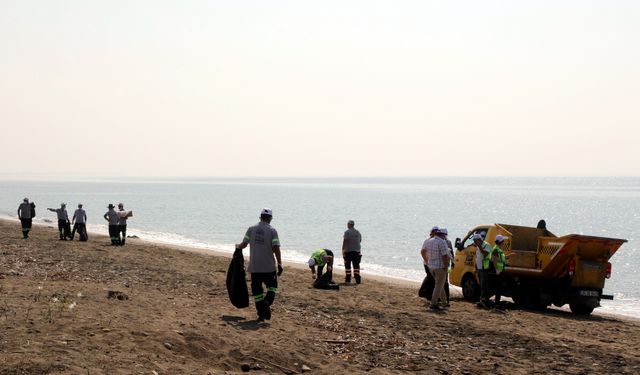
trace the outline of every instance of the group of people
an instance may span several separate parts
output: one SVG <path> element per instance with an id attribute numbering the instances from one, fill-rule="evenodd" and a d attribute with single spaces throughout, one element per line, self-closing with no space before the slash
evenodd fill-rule
<path id="1" fill-rule="evenodd" d="M 427 278 L 432 278 L 434 285 L 429 308 L 433 310 L 441 310 L 446 309 L 450 306 L 449 299 L 448 269 L 453 265 L 453 248 L 451 243 L 448 239 L 448 229 L 435 226 L 431 229 L 429 237 L 424 242 L 421 251 L 421 253 Z"/>
<path id="2" fill-rule="evenodd" d="M 47 208 L 48 211 L 56 212 L 58 222 L 59 240 L 73 240 L 77 231 L 81 241 L 88 241 L 88 235 L 86 229 L 87 216 L 82 204 L 78 204 L 78 207 L 75 211 L 70 222 L 65 203 L 61 203 L 60 208 Z M 71 229 L 71 225 L 73 225 L 73 229 Z"/>
<path id="3" fill-rule="evenodd" d="M 495 245 L 492 247 L 484 238 L 481 233 L 475 233 L 472 238 L 476 248 L 476 269 L 480 282 L 481 295 L 477 306 L 488 309 L 494 306 L 500 308 L 503 279 L 504 275 L 503 273 L 506 263 L 506 257 L 501 247 L 505 239 L 502 235 L 498 234 L 495 238 Z M 490 300 L 492 293 L 492 289 L 496 293 L 493 304 Z"/>
<path id="4" fill-rule="evenodd" d="M 251 293 L 253 297 L 259 321 L 271 320 L 271 305 L 274 303 L 278 287 L 278 278 L 283 272 L 279 239 L 277 231 L 271 224 L 273 213 L 270 208 L 263 208 L 260 214 L 260 221 L 255 225 L 248 228 L 241 243 L 236 244 L 236 248 L 241 250 L 249 246 L 250 252 L 248 271 L 251 275 Z M 342 252 L 345 263 L 345 282 L 350 283 L 353 276 L 357 285 L 361 283 L 360 267 L 362 235 L 355 227 L 354 220 L 349 220 L 343 238 Z M 323 275 L 324 266 L 327 265 L 327 273 L 331 273 L 333 268 L 334 254 L 330 249 L 320 249 L 313 253 L 308 263 L 315 281 L 319 280 Z"/>
<path id="5" fill-rule="evenodd" d="M 88 235 L 86 227 L 87 221 L 87 215 L 81 203 L 78 205 L 70 221 L 65 202 L 61 203 L 59 208 L 47 208 L 50 212 L 55 212 L 57 217 L 59 236 L 59 240 L 73 240 L 77 231 L 81 241 L 88 241 Z M 118 203 L 118 211 L 115 211 L 115 206 L 112 204 L 107 205 L 109 210 L 104 215 L 105 220 L 109 221 L 109 233 L 112 245 L 117 246 L 121 246 L 125 245 L 126 235 L 127 219 L 132 216 L 131 211 L 125 211 L 123 203 Z M 21 223 L 23 238 L 27 239 L 32 226 L 32 222 L 35 215 L 35 204 L 30 202 L 28 198 L 24 198 L 23 202 L 19 206 L 17 212 Z"/>
<path id="6" fill-rule="evenodd" d="M 112 246 L 124 246 L 126 241 L 127 220 L 132 215 L 130 211 L 125 211 L 123 203 L 118 203 L 118 211 L 115 210 L 115 206 L 111 203 L 107 206 L 108 210 L 103 216 L 106 221 L 108 221 L 108 231 Z"/>
<path id="7" fill-rule="evenodd" d="M 450 306 L 449 297 L 448 271 L 455 265 L 453 261 L 454 257 L 452 242 L 448 240 L 448 229 L 435 226 L 431 230 L 429 238 L 423 244 L 421 252 L 427 276 L 424 283 L 432 283 L 433 287 L 429 308 L 433 310 L 445 310 Z M 471 237 L 476 248 L 476 269 L 480 283 L 480 299 L 478 303 L 478 307 L 489 309 L 493 307 L 501 307 L 502 288 L 506 258 L 505 254 L 501 247 L 506 237 L 497 234 L 493 248 L 485 239 L 485 233 L 476 233 Z M 495 295 L 494 302 L 490 301 L 491 295 Z"/>

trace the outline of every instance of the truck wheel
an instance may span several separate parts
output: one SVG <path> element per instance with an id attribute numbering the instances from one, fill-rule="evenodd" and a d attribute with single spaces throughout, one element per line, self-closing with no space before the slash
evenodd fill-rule
<path id="1" fill-rule="evenodd" d="M 572 312 L 573 313 L 579 315 L 589 315 L 593 312 L 594 308 L 583 304 L 575 303 L 570 303 L 570 308 Z"/>
<path id="2" fill-rule="evenodd" d="M 476 281 L 474 275 L 468 274 L 464 276 L 462 283 L 462 290 L 464 299 L 475 301 L 479 299 L 480 293 L 480 289 L 478 284 Z"/>

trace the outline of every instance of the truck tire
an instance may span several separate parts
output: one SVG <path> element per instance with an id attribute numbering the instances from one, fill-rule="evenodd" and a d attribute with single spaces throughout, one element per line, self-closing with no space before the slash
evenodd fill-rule
<path id="1" fill-rule="evenodd" d="M 480 288 L 475 278 L 472 274 L 466 274 L 463 278 L 462 283 L 462 287 L 463 297 L 468 300 L 475 301 L 479 300 L 480 294 Z"/>
<path id="2" fill-rule="evenodd" d="M 582 304 L 578 303 L 570 303 L 570 308 L 572 312 L 573 313 L 577 315 L 589 315 L 593 312 L 594 308 L 587 305 Z"/>

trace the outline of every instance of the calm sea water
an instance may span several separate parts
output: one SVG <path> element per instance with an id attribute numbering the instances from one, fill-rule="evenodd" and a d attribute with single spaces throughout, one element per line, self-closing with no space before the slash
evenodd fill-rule
<path id="1" fill-rule="evenodd" d="M 615 296 L 615 301 L 603 301 L 603 311 L 640 317 L 640 281 L 637 274 L 640 264 L 640 178 L 410 178 L 372 179 L 201 179 L 158 181 L 99 181 L 65 182 L 0 181 L 0 215 L 14 217 L 21 198 L 28 197 L 37 204 L 38 222 L 46 218 L 55 222 L 55 213 L 46 211 L 46 207 L 58 207 L 60 202 L 67 202 L 70 216 L 78 203 L 83 203 L 88 214 L 90 230 L 107 233 L 103 217 L 108 203 L 124 202 L 126 208 L 135 212 L 129 223 L 129 233 L 152 241 L 231 251 L 234 243 L 241 241 L 247 227 L 257 222 L 261 207 L 271 207 L 274 211 L 273 223 L 280 235 L 284 259 L 303 263 L 314 250 L 321 247 L 339 250 L 347 221 L 352 218 L 363 235 L 363 274 L 372 273 L 419 281 L 424 276 L 419 251 L 430 227 L 436 225 L 448 227 L 452 241 L 478 224 L 501 223 L 535 226 L 539 219 L 545 219 L 549 229 L 557 235 L 575 233 L 628 239 L 612 259 L 613 275 L 606 283 L 605 292 Z"/>

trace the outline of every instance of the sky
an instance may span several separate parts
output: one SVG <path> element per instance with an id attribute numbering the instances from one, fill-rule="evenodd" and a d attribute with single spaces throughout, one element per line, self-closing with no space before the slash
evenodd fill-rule
<path id="1" fill-rule="evenodd" d="M 280 1 L 58 1 L 0 0 L 0 178 L 64 177 L 269 177 L 466 176 L 640 176 L 640 53 L 640 1 Z"/>

